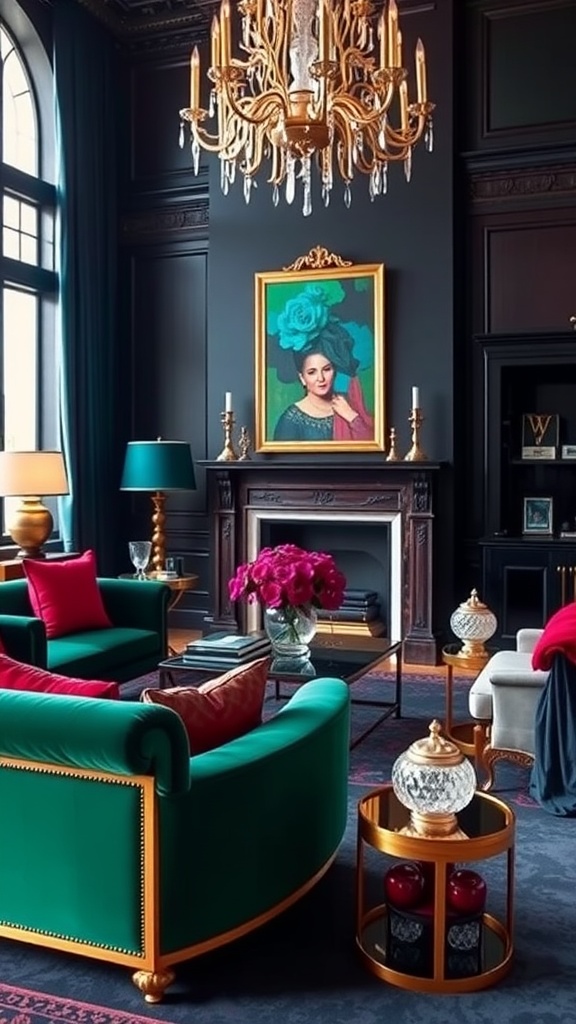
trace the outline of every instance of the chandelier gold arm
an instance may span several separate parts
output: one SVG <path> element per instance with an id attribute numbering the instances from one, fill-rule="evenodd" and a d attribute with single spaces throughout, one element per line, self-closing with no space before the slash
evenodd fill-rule
<path id="1" fill-rule="evenodd" d="M 242 97 L 238 100 L 234 95 L 228 83 L 224 82 L 224 92 L 227 103 L 235 115 L 242 121 L 257 126 L 270 116 L 274 110 L 281 110 L 286 116 L 287 110 L 285 95 L 279 90 L 271 90 L 261 97 Z M 257 112 L 253 112 L 254 108 L 258 108 Z"/>

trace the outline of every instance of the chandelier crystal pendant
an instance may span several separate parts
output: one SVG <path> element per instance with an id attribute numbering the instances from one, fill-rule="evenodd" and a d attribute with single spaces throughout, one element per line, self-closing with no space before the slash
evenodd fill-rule
<path id="1" fill-rule="evenodd" d="M 318 169 L 324 206 L 328 206 L 337 174 L 344 182 L 344 203 L 349 208 L 352 198 L 351 184 L 356 173 L 367 174 L 370 199 L 387 192 L 388 164 L 402 160 L 407 181 L 411 176 L 413 148 L 424 135 L 427 150 L 433 150 L 432 112 L 436 104 L 428 102 L 425 51 L 419 38 L 415 50 L 416 102 L 408 100 L 408 72 L 404 66 L 396 0 L 386 0 L 379 14 L 372 0 L 239 0 L 236 7 L 241 19 L 240 56 L 232 56 L 230 0 L 222 0 L 219 16 L 212 20 L 209 109 L 200 107 L 200 58 L 197 46 L 192 52 L 190 68 L 190 107 L 180 110 L 180 146 L 184 145 L 184 125 L 189 122 L 194 173 L 198 173 L 201 149 L 218 154 L 221 164 L 221 189 L 226 195 L 238 172 L 243 176 L 244 199 L 248 203 L 260 168 L 267 163 L 274 205 L 278 205 L 281 189 L 289 205 L 294 201 L 298 181 L 302 188 L 302 211 L 305 216 L 312 212 L 312 165 Z M 208 119 L 216 121 L 214 134 L 203 125 Z M 392 124 L 392 109 L 399 125 Z"/>

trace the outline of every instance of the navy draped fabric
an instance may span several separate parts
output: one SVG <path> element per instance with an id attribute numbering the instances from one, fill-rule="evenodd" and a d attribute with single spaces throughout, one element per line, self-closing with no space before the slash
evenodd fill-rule
<path id="1" fill-rule="evenodd" d="M 549 813 L 560 816 L 576 816 L 576 665 L 561 654 L 555 654 L 548 680 L 541 694 L 536 712 L 535 727 L 535 762 L 531 773 L 530 793 Z"/>
<path id="2" fill-rule="evenodd" d="M 60 504 L 65 550 L 94 548 L 98 556 L 98 569 L 102 576 L 114 571 L 120 509 L 119 485 L 124 446 L 118 443 L 119 423 L 122 408 L 117 321 L 117 220 L 116 197 L 118 185 L 116 133 L 119 92 L 115 44 L 93 17 L 72 0 L 59 0 L 54 6 L 54 65 L 57 101 L 59 229 L 57 250 L 61 289 L 60 349 L 62 441 L 66 458 L 71 493 Z"/>

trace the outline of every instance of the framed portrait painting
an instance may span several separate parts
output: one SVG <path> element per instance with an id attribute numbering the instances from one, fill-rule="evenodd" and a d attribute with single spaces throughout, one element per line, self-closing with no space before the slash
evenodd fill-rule
<path id="1" fill-rule="evenodd" d="M 384 264 L 353 264 L 318 246 L 283 271 L 255 274 L 255 318 L 256 324 L 255 369 L 256 420 L 255 449 L 261 452 L 353 452 L 384 451 L 385 422 L 384 313 Z"/>

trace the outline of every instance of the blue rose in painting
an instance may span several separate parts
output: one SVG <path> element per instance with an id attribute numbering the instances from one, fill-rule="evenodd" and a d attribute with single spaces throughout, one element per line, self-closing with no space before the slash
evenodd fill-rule
<path id="1" fill-rule="evenodd" d="M 308 285 L 305 290 L 294 298 L 287 301 L 283 311 L 278 316 L 277 325 L 279 337 L 280 348 L 300 351 L 327 325 L 329 314 L 325 293 L 322 288 L 316 285 Z"/>

